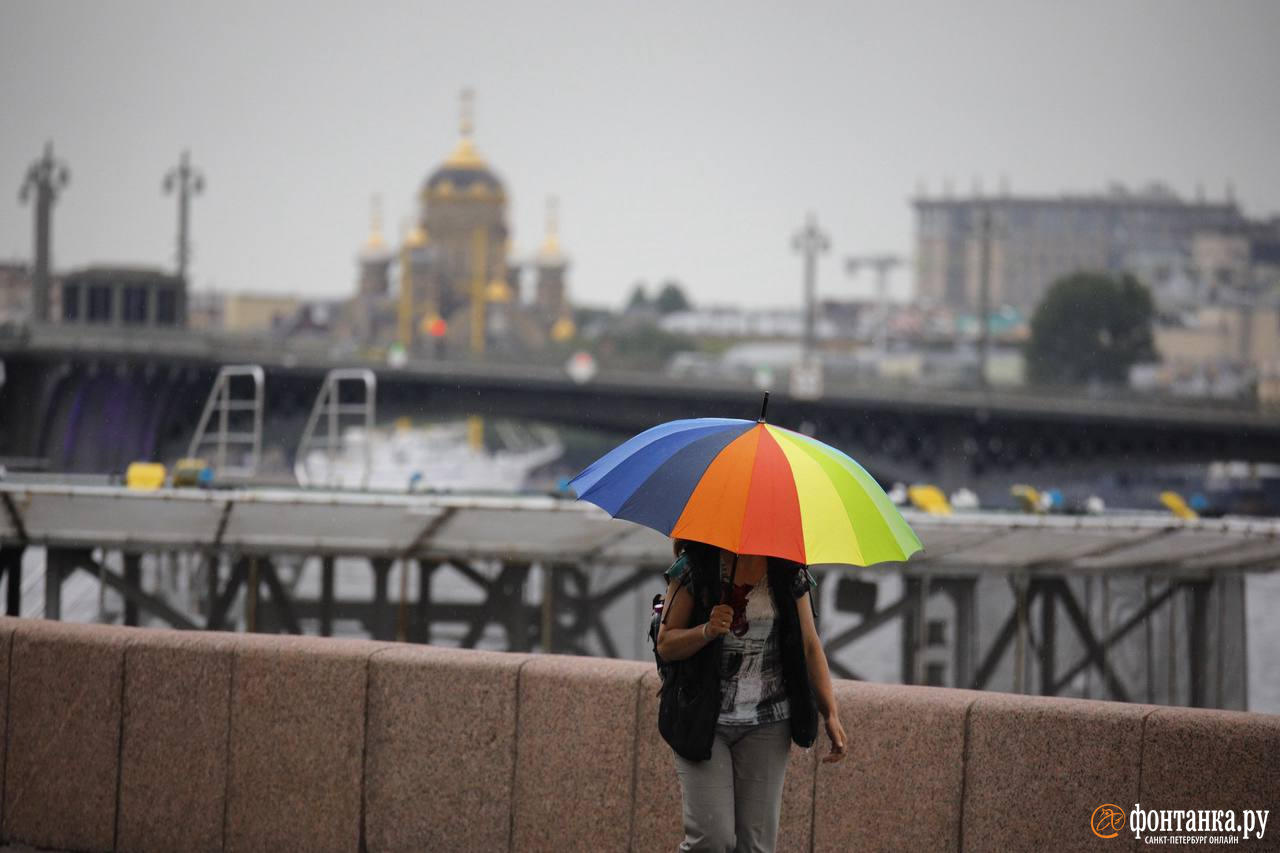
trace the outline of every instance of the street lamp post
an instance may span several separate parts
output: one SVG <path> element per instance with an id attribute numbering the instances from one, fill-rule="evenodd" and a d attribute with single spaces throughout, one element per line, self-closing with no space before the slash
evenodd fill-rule
<path id="1" fill-rule="evenodd" d="M 988 384 L 987 376 L 990 346 L 990 253 L 993 230 L 991 206 L 984 203 L 979 216 L 979 328 L 980 332 L 979 347 L 978 382 L 981 388 L 986 389 Z"/>
<path id="2" fill-rule="evenodd" d="M 49 321 L 49 307 L 51 239 L 51 211 L 59 192 L 69 184 L 69 170 L 65 163 L 54 158 L 52 143 L 47 141 L 42 156 L 29 167 L 20 190 L 19 198 L 23 203 L 35 195 L 33 302 L 33 319 L 41 323 Z"/>
<path id="3" fill-rule="evenodd" d="M 204 191 L 204 176 L 190 164 L 189 152 L 183 150 L 179 165 L 166 174 L 163 183 L 163 189 L 166 194 L 176 192 L 178 197 L 178 227 L 176 256 L 178 277 L 186 281 L 191 252 L 189 237 L 189 206 L 191 197 Z"/>
<path id="4" fill-rule="evenodd" d="M 818 228 L 815 214 L 809 213 L 803 229 L 794 235 L 791 247 L 803 256 L 804 318 L 804 329 L 803 350 L 805 363 L 810 365 L 816 351 L 816 263 L 818 255 L 829 250 L 830 244 L 828 236 Z"/>

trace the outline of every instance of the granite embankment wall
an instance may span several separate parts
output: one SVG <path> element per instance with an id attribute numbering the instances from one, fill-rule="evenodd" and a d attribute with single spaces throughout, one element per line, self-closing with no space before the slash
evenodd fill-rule
<path id="1" fill-rule="evenodd" d="M 679 791 L 669 752 L 656 733 L 657 677 L 650 664 L 597 659 L 491 653 L 372 642 L 132 629 L 0 618 L 0 709 L 4 725 L 0 827 L 5 841 L 69 850 L 431 850 L 674 850 L 680 836 Z M 1272 809 L 1280 808 L 1280 717 L 841 682 L 836 689 L 853 753 L 837 766 L 815 761 L 826 748 L 793 752 L 784 798 L 780 850 L 1122 850 L 1136 847 L 1131 832 L 1103 841 L 1090 830 L 1091 814 L 1104 802 L 1125 808 Z M 1240 844 L 1250 850 L 1279 849 L 1280 826 L 1270 826 L 1265 839 Z"/>

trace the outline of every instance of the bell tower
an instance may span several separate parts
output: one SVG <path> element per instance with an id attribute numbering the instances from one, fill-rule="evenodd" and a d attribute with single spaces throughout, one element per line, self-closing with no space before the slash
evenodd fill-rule
<path id="1" fill-rule="evenodd" d="M 557 198 L 551 197 L 547 199 L 546 222 L 546 233 L 536 258 L 535 308 L 544 323 L 549 326 L 562 316 L 566 307 L 566 275 L 568 267 L 568 260 L 561 248 L 559 236 L 559 207 Z"/>

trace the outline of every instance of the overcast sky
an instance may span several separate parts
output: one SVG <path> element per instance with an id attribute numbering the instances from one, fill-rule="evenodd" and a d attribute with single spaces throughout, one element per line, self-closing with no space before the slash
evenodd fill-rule
<path id="1" fill-rule="evenodd" d="M 172 264 L 176 202 L 161 194 L 161 178 L 187 146 L 209 185 L 193 207 L 195 286 L 338 297 L 354 290 L 355 254 L 368 232 L 370 196 L 381 193 L 390 231 L 415 211 L 418 185 L 456 143 L 459 89 L 477 91 L 477 145 L 508 186 L 515 251 L 530 254 L 541 240 L 546 195 L 561 197 L 562 243 L 573 259 L 570 281 L 575 302 L 618 305 L 636 280 L 679 279 L 699 302 L 774 305 L 800 298 L 800 266 L 789 239 L 812 209 L 834 244 L 820 266 L 819 292 L 828 295 L 868 293 L 871 282 L 848 279 L 838 260 L 855 251 L 911 251 L 914 225 L 908 200 L 921 182 L 933 194 L 948 180 L 963 193 L 979 179 L 990 192 L 1004 175 L 1015 192 L 1090 192 L 1115 179 L 1137 185 L 1158 178 L 1189 197 L 1199 184 L 1219 198 L 1230 180 L 1246 213 L 1280 213 L 1280 2 L 1226 2 L 921 3 L 579 2 L 0 2 L 0 258 L 30 258 L 32 209 L 16 199 L 22 176 L 48 138 L 73 175 L 56 208 L 54 254 L 58 269 L 93 262 Z"/>

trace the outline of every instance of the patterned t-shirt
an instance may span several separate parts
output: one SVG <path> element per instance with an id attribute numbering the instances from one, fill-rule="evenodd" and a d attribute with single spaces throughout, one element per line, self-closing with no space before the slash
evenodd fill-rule
<path id="1" fill-rule="evenodd" d="M 780 629 L 776 620 L 776 611 L 766 573 L 755 585 L 735 584 L 727 602 L 735 609 L 730 632 L 724 636 L 720 659 L 721 704 L 717 723 L 724 725 L 755 725 L 788 719 L 790 710 L 785 689 L 780 651 Z M 804 569 L 796 574 L 789 591 L 798 600 L 815 585 L 811 575 Z M 688 569 L 680 560 L 667 574 L 689 582 Z"/>

